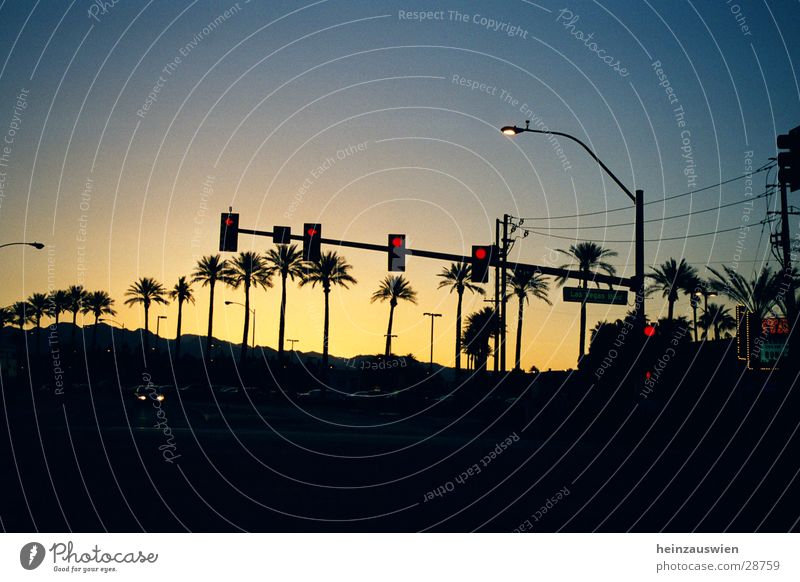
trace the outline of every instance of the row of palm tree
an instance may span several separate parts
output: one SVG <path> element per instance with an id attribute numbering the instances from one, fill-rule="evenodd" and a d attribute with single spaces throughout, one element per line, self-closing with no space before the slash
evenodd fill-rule
<path id="1" fill-rule="evenodd" d="M 192 275 L 182 276 L 170 291 L 152 277 L 141 277 L 126 290 L 126 306 L 141 305 L 144 310 L 144 348 L 149 353 L 149 310 L 153 304 L 167 305 L 170 299 L 178 305 L 176 352 L 180 357 L 183 305 L 195 302 L 192 283 L 209 288 L 209 308 L 205 355 L 209 356 L 213 333 L 214 299 L 217 283 L 245 291 L 241 357 L 246 358 L 251 289 L 272 288 L 275 274 L 281 279 L 278 351 L 282 358 L 284 353 L 287 295 L 287 282 L 297 280 L 299 286 L 321 287 L 324 295 L 323 365 L 327 367 L 329 356 L 329 295 L 334 286 L 346 288 L 357 283 L 351 274 L 352 266 L 336 252 L 326 252 L 315 262 L 305 262 L 297 245 L 280 245 L 264 254 L 248 251 L 225 260 L 218 254 L 205 256 L 198 261 Z M 668 321 L 674 319 L 674 307 L 682 293 L 692 295 L 700 288 L 714 290 L 747 308 L 758 322 L 779 303 L 778 275 L 765 268 L 755 280 L 749 281 L 728 267 L 721 273 L 709 268 L 716 278 L 705 283 L 685 260 L 669 259 L 646 276 L 653 282 L 647 289 L 647 294 L 660 293 L 668 302 Z M 486 290 L 471 281 L 471 264 L 453 263 L 438 273 L 440 288 L 447 288 L 457 294 L 455 353 L 455 368 L 461 369 L 461 353 L 466 353 L 473 364 L 484 364 L 489 354 L 489 339 L 498 335 L 499 321 L 493 309 L 487 308 L 470 315 L 462 326 L 462 305 L 465 292 L 484 295 Z M 0 310 L 0 323 L 22 326 L 30 322 L 40 329 L 42 317 L 51 316 L 57 324 L 62 313 L 72 313 L 73 343 L 78 313 L 93 314 L 96 325 L 103 315 L 116 315 L 113 299 L 104 291 L 89 292 L 78 284 L 67 289 L 54 291 L 49 294 L 34 293 L 25 301 Z M 548 279 L 535 271 L 520 269 L 510 272 L 505 300 L 515 296 L 518 303 L 515 360 L 515 368 L 520 370 L 524 307 L 533 297 L 550 304 Z M 581 287 L 587 288 L 592 275 L 600 272 L 613 276 L 617 271 L 607 260 L 618 253 L 592 242 L 581 242 L 559 251 L 571 260 L 562 269 L 577 269 L 582 276 Z M 386 276 L 371 297 L 371 302 L 388 301 L 390 307 L 384 352 L 390 355 L 395 309 L 401 300 L 416 304 L 417 294 L 405 276 Z M 700 325 L 705 329 L 704 338 L 713 327 L 715 338 L 736 325 L 727 307 L 711 303 L 700 318 Z M 585 353 L 586 335 L 586 305 L 580 304 L 579 358 Z M 569 278 L 561 276 L 554 281 L 563 286 Z"/>

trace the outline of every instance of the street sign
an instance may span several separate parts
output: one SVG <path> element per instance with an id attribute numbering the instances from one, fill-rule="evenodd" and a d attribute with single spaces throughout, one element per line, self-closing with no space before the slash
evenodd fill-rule
<path id="1" fill-rule="evenodd" d="M 578 287 L 563 287 L 563 300 L 569 302 L 582 302 L 602 304 L 627 305 L 628 301 L 628 291 L 609 289 L 593 289 L 589 288 L 585 289 Z"/>

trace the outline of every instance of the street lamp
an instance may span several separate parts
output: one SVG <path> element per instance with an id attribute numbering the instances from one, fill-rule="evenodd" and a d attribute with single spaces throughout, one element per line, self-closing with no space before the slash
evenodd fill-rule
<path id="1" fill-rule="evenodd" d="M 436 317 L 440 317 L 443 315 L 439 313 L 431 313 L 427 312 L 422 315 L 431 317 L 431 330 L 430 353 L 430 367 L 432 373 L 433 365 L 434 340 L 434 323 Z"/>
<path id="2" fill-rule="evenodd" d="M 695 295 L 697 298 L 702 297 L 704 298 L 704 314 L 706 314 L 706 322 L 705 331 L 706 339 L 708 339 L 708 305 L 708 297 L 716 297 L 717 293 L 703 285 L 695 291 Z"/>
<path id="3" fill-rule="evenodd" d="M 156 334 L 157 338 L 156 342 L 158 346 L 158 339 L 161 339 L 160 338 L 160 321 L 163 319 L 167 319 L 167 316 L 161 315 L 157 317 L 157 327 Z"/>
<path id="4" fill-rule="evenodd" d="M 690 303 L 692 308 L 693 314 L 694 339 L 695 343 L 698 341 L 697 326 L 697 308 L 699 301 L 698 297 L 695 295 L 690 296 Z"/>
<path id="5" fill-rule="evenodd" d="M 287 342 L 291 343 L 291 351 L 295 351 L 294 345 L 300 341 L 297 339 L 286 339 Z"/>
<path id="6" fill-rule="evenodd" d="M 16 245 L 25 245 L 30 246 L 38 250 L 43 249 L 45 245 L 43 243 L 35 242 L 13 242 L 11 243 L 0 244 L 0 248 Z"/>
<path id="7" fill-rule="evenodd" d="M 256 310 L 250 307 L 249 309 L 253 316 L 253 323 L 251 345 L 254 350 L 256 346 L 255 343 L 256 321 Z M 241 303 L 232 301 L 224 301 L 225 305 L 236 305 L 240 306 L 245 307 L 245 305 Z"/>
<path id="8" fill-rule="evenodd" d="M 529 129 L 529 121 L 526 121 L 525 129 L 515 126 L 504 126 L 500 131 L 507 136 L 515 136 L 521 133 L 526 132 L 560 136 L 571 140 L 580 145 L 600 166 L 634 203 L 635 207 L 635 274 L 630 288 L 635 292 L 635 311 L 638 329 L 643 329 L 645 320 L 644 271 L 644 217 L 643 213 L 644 199 L 643 190 L 636 190 L 634 195 L 584 142 L 574 136 L 563 132 Z"/>

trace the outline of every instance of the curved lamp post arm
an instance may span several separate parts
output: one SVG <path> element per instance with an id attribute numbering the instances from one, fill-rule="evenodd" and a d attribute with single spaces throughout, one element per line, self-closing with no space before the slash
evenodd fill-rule
<path id="1" fill-rule="evenodd" d="M 44 243 L 34 242 L 14 242 L 10 243 L 0 244 L 0 248 L 16 245 L 24 245 L 31 246 L 39 250 L 45 247 Z"/>
<path id="2" fill-rule="evenodd" d="M 555 131 L 547 131 L 531 129 L 528 127 L 522 128 L 515 126 L 506 126 L 500 130 L 506 135 L 515 135 L 519 133 L 526 132 L 560 136 L 571 140 L 580 145 L 600 166 L 607 174 L 627 195 L 635 204 L 636 197 L 617 177 L 591 149 L 582 141 L 576 137 L 566 133 Z"/>

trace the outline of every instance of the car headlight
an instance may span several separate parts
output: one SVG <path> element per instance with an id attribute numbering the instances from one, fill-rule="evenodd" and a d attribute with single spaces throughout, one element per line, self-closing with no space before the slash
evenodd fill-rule
<path id="1" fill-rule="evenodd" d="M 165 398 L 165 396 L 160 394 L 155 398 L 159 401 L 163 401 Z"/>
<path id="2" fill-rule="evenodd" d="M 143 395 L 139 395 L 137 398 L 140 400 L 146 400 L 146 397 Z"/>

